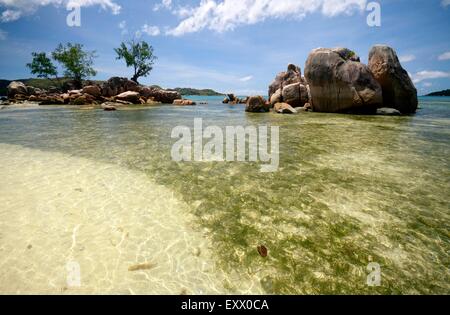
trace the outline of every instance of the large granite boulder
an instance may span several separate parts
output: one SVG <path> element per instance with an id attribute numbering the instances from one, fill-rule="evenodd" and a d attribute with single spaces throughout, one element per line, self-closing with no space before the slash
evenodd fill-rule
<path id="1" fill-rule="evenodd" d="M 27 87 L 24 83 L 17 81 L 13 81 L 7 86 L 7 90 L 8 98 L 10 98 L 11 99 L 16 97 L 16 95 L 20 95 L 24 96 L 28 95 L 28 91 Z"/>
<path id="2" fill-rule="evenodd" d="M 85 86 L 82 90 L 82 93 L 91 95 L 97 98 L 101 97 L 102 91 L 100 87 L 96 85 L 87 85 L 89 86 Z"/>
<path id="3" fill-rule="evenodd" d="M 272 106 L 273 106 L 277 103 L 285 102 L 294 107 L 301 107 L 309 101 L 308 88 L 306 81 L 302 76 L 300 68 L 296 65 L 290 64 L 286 72 L 282 72 L 277 75 L 274 81 L 270 84 L 269 89 L 269 100 Z"/>
<path id="4" fill-rule="evenodd" d="M 383 45 L 376 45 L 371 50 L 369 54 L 369 67 L 375 78 L 380 84 L 382 88 L 383 99 L 384 107 L 394 108 L 405 114 L 415 113 L 418 107 L 418 102 L 417 91 L 412 81 L 407 72 L 402 67 L 395 51 L 390 47 Z"/>
<path id="5" fill-rule="evenodd" d="M 301 71 L 300 67 L 297 66 L 293 64 L 289 64 L 287 70 L 278 74 L 272 83 L 270 84 L 269 89 L 269 99 L 271 99 L 272 95 L 285 86 L 288 85 L 295 83 L 304 83 L 303 79 L 302 78 Z"/>
<path id="6" fill-rule="evenodd" d="M 174 101 L 182 98 L 181 94 L 179 92 L 170 90 L 166 90 L 157 88 L 153 88 L 151 93 L 150 93 L 149 97 L 152 97 L 154 101 L 159 102 L 166 104 L 173 104 Z"/>
<path id="7" fill-rule="evenodd" d="M 107 81 L 102 84 L 101 88 L 102 92 L 102 96 L 107 97 L 112 97 L 128 91 L 132 91 L 135 92 L 139 91 L 139 87 L 137 83 L 126 78 L 116 77 L 112 77 Z"/>
<path id="8" fill-rule="evenodd" d="M 253 96 L 248 98 L 246 105 L 246 112 L 258 112 L 256 113 L 265 112 L 269 112 L 271 107 L 269 103 L 261 96 Z"/>
<path id="9" fill-rule="evenodd" d="M 301 83 L 294 83 L 283 87 L 281 91 L 282 101 L 294 107 L 302 107 L 307 103 L 309 102 L 308 94 L 308 90 L 307 86 Z"/>
<path id="10" fill-rule="evenodd" d="M 312 51 L 309 56 L 305 68 L 305 76 L 309 85 L 313 110 L 319 112 L 341 113 L 342 112 L 360 112 L 375 113 L 377 108 L 382 107 L 382 90 L 380 85 L 375 79 L 369 67 L 359 62 L 359 57 L 353 52 L 345 48 L 328 49 L 326 48 L 320 48 Z"/>
<path id="11" fill-rule="evenodd" d="M 115 97 L 116 100 L 128 102 L 135 104 L 140 104 L 140 96 L 139 92 L 129 91 L 128 91 L 120 94 Z"/>

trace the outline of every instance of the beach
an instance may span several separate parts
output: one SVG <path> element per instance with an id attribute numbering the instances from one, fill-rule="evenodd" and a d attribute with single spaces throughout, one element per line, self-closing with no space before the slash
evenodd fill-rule
<path id="1" fill-rule="evenodd" d="M 85 293 L 160 294 L 371 294 L 436 294 L 449 292 L 450 275 L 448 271 L 450 171 L 450 98 L 419 98 L 420 109 L 416 115 L 393 117 L 306 113 L 290 116 L 285 115 L 244 113 L 243 105 L 223 105 L 220 97 L 188 97 L 197 102 L 207 101 L 208 105 L 181 107 L 166 105 L 127 108 L 111 112 L 96 110 L 81 110 L 76 106 L 7 107 L 0 111 L 0 174 L 0 292 L 67 294 Z M 171 130 L 177 126 L 193 126 L 195 118 L 202 118 L 204 125 L 225 126 L 271 125 L 280 127 L 280 161 L 278 172 L 261 173 L 259 162 L 174 162 L 170 155 L 172 145 Z M 381 266 L 382 287 L 367 286 L 367 265 L 374 262 Z M 74 262 L 80 269 L 80 286 L 67 286 L 67 264 Z M 262 244 L 268 249 L 268 257 L 261 257 L 256 248 Z"/>

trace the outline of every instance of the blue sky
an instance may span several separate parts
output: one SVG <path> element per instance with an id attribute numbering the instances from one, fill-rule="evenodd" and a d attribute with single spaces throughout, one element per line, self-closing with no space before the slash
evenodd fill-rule
<path id="1" fill-rule="evenodd" d="M 371 45 L 383 43 L 393 46 L 401 58 L 403 66 L 412 76 L 420 94 L 450 88 L 450 0 L 389 0 L 373 1 L 381 4 L 381 27 L 369 27 L 366 20 L 369 13 L 365 8 L 370 1 L 360 0 L 167 0 L 160 1 L 126 0 L 0 0 L 0 78 L 11 79 L 26 78 L 31 76 L 25 64 L 30 61 L 32 51 L 51 52 L 59 42 L 76 42 L 84 44 L 85 48 L 98 52 L 95 67 L 98 71 L 97 79 L 106 79 L 112 76 L 131 76 L 131 70 L 126 68 L 123 61 L 117 61 L 113 50 L 121 41 L 139 37 L 153 45 L 158 59 L 150 76 L 139 81 L 144 84 L 158 84 L 164 87 L 179 87 L 212 88 L 222 92 L 234 92 L 240 94 L 266 94 L 267 87 L 277 73 L 285 69 L 288 63 L 295 63 L 303 69 L 308 54 L 313 48 L 342 46 L 350 48 L 357 52 L 366 64 Z M 81 6 L 81 27 L 69 27 L 66 22 L 68 12 L 65 5 L 71 1 Z"/>

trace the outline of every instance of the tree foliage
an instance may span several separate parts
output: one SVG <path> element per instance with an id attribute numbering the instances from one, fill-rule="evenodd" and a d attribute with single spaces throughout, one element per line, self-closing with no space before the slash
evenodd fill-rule
<path id="1" fill-rule="evenodd" d="M 114 49 L 117 54 L 117 60 L 124 59 L 126 63 L 127 67 L 133 67 L 134 73 L 132 80 L 137 83 L 138 77 L 145 77 L 149 75 L 153 68 L 154 61 L 158 58 L 154 54 L 154 50 L 152 46 L 145 42 L 146 41 L 137 42 L 133 40 L 127 43 L 122 42 L 119 48 Z"/>
<path id="2" fill-rule="evenodd" d="M 32 55 L 33 59 L 31 63 L 29 63 L 26 65 L 31 71 L 31 73 L 37 75 L 38 78 L 44 78 L 48 79 L 50 77 L 57 77 L 57 71 L 56 67 L 53 63 L 50 58 L 48 58 L 45 52 L 38 53 L 33 51 Z"/>
<path id="3" fill-rule="evenodd" d="M 91 76 L 94 76 L 98 73 L 92 68 L 94 61 L 95 55 L 95 51 L 83 51 L 83 45 L 77 44 L 68 43 L 67 45 L 59 44 L 59 45 L 52 54 L 53 59 L 59 62 L 63 66 L 65 71 L 64 75 L 80 83 L 82 80 Z"/>

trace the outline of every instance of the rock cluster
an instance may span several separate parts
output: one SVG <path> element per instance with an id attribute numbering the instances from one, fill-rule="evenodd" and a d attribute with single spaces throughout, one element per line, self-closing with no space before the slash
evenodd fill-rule
<path id="1" fill-rule="evenodd" d="M 141 86 L 134 82 L 125 78 L 114 77 L 99 85 L 93 84 L 87 85 L 80 89 L 68 90 L 63 93 L 57 90 L 43 90 L 28 86 L 20 82 L 11 82 L 8 87 L 8 98 L 10 102 L 15 102 L 26 101 L 37 102 L 41 105 L 60 105 L 64 104 L 71 105 L 97 105 L 109 102 L 121 105 L 140 104 L 149 104 L 162 103 L 171 104 L 176 100 L 181 98 L 180 92 L 151 87 Z"/>
<path id="2" fill-rule="evenodd" d="M 269 87 L 269 97 L 270 103 L 273 107 L 277 103 L 286 103 L 293 107 L 302 107 L 309 102 L 309 89 L 305 79 L 301 74 L 301 68 L 295 65 L 291 64 L 288 66 L 287 71 L 279 73 Z"/>
<path id="3" fill-rule="evenodd" d="M 369 56 L 369 66 L 361 63 L 360 58 L 355 52 L 346 48 L 317 48 L 310 53 L 305 66 L 305 77 L 302 76 L 300 68 L 290 63 L 286 72 L 281 72 L 269 86 L 269 98 L 271 107 L 278 113 L 290 113 L 299 112 L 298 107 L 305 111 L 312 110 L 317 112 L 340 113 L 362 113 L 388 115 L 410 114 L 415 112 L 418 108 L 417 91 L 407 72 L 402 68 L 396 53 L 391 47 L 380 45 L 372 47 Z"/>
<path id="4" fill-rule="evenodd" d="M 226 98 L 225 97 L 222 103 L 225 104 L 229 104 L 233 105 L 240 104 L 246 104 L 249 98 L 248 97 L 244 98 L 241 99 L 237 97 L 233 94 L 228 94 Z"/>

